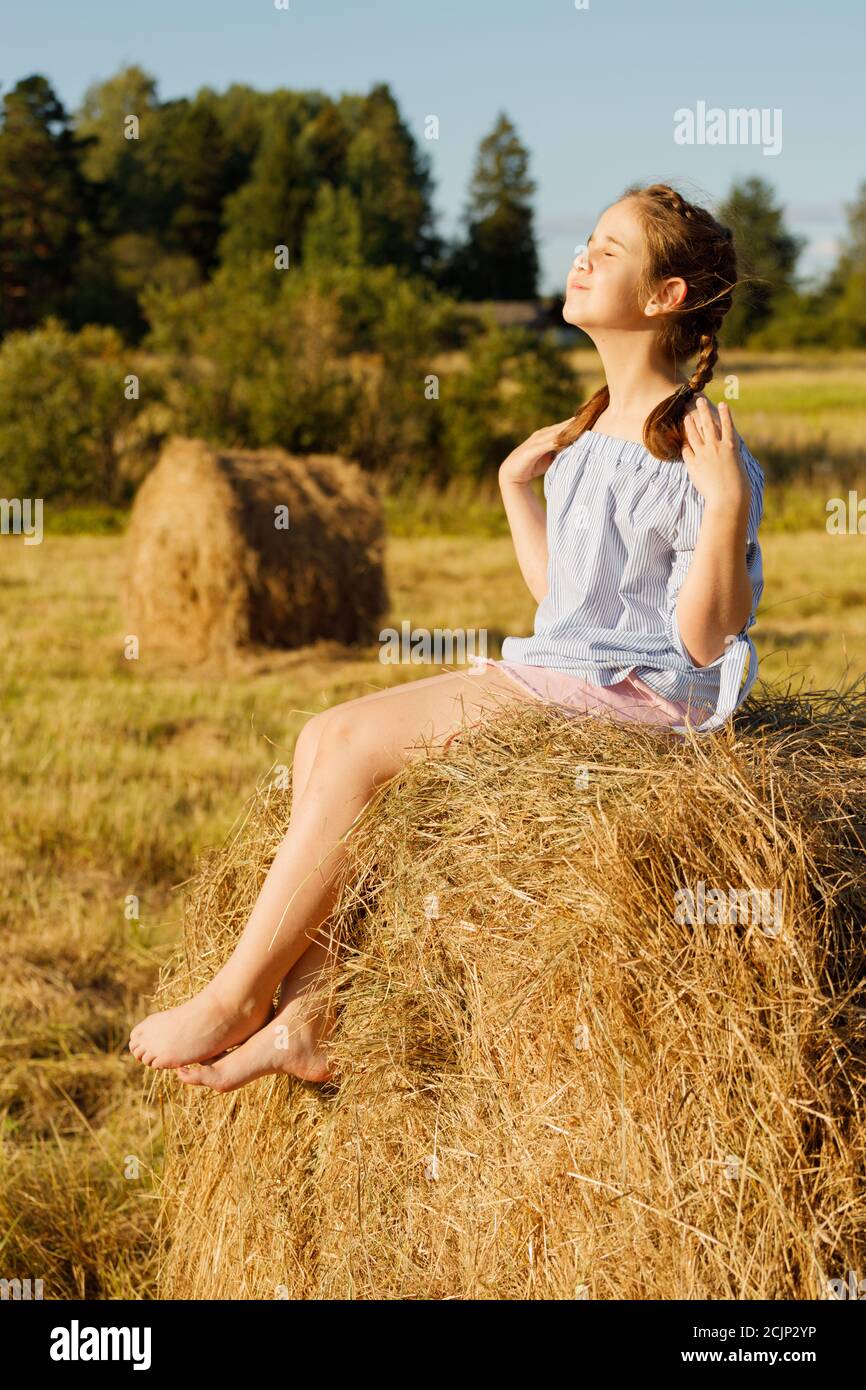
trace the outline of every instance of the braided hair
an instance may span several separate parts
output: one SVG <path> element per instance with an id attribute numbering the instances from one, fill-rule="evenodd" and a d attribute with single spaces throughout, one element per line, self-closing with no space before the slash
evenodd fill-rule
<path id="1" fill-rule="evenodd" d="M 679 192 L 667 184 L 631 185 L 621 197 L 635 200 L 645 237 L 644 264 L 638 290 L 639 304 L 646 304 L 660 280 L 677 275 L 686 281 L 687 293 L 679 306 L 660 315 L 659 344 L 675 364 L 697 355 L 694 368 L 687 382 L 656 406 L 645 421 L 643 436 L 646 449 L 659 459 L 679 459 L 686 439 L 682 422 L 690 403 L 711 379 L 718 357 L 718 331 L 731 305 L 737 281 L 737 260 L 731 230 L 721 225 L 708 210 L 687 201 Z M 587 401 L 556 439 L 556 448 L 561 450 L 594 424 L 610 402 L 606 384 Z"/>

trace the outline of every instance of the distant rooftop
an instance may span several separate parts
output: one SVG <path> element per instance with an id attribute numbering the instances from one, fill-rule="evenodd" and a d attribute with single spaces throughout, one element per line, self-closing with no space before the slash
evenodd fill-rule
<path id="1" fill-rule="evenodd" d="M 578 330 L 565 323 L 562 318 L 562 301 L 560 297 L 551 296 L 547 298 L 521 301 L 513 300 L 508 301 L 494 300 L 462 302 L 460 307 L 483 318 L 490 316 L 498 327 L 524 327 L 538 331 L 552 331 L 558 342 L 566 345 L 579 343 L 584 335 Z"/>

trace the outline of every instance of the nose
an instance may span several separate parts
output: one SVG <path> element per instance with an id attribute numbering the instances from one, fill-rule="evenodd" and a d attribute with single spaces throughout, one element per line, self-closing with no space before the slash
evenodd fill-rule
<path id="1" fill-rule="evenodd" d="M 586 272 L 590 270 L 589 259 L 589 247 L 585 244 L 580 244 L 574 247 L 574 253 L 573 266 L 576 270 Z"/>

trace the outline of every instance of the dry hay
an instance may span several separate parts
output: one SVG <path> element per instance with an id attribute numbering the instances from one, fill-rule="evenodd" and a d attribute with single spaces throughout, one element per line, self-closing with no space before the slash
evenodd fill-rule
<path id="1" fill-rule="evenodd" d="M 127 541 L 124 604 L 128 631 L 139 638 L 141 649 L 167 650 L 196 661 L 249 644 L 294 648 L 322 639 L 364 644 L 375 641 L 388 606 L 384 566 L 384 520 L 374 483 L 356 465 L 330 455 L 292 456 L 277 448 L 247 451 L 217 449 L 200 440 L 175 437 L 168 441 L 157 465 L 140 486 L 132 512 Z"/>
<path id="2" fill-rule="evenodd" d="M 557 718 L 542 706 L 524 705 L 459 736 L 444 755 L 413 762 L 375 795 L 350 836 L 350 868 L 334 919 L 344 941 L 334 1084 L 316 1088 L 287 1077 L 266 1078 L 228 1096 L 182 1086 L 168 1073 L 161 1078 L 168 1147 L 162 1198 L 162 1296 L 179 1298 L 804 1299 L 828 1297 L 827 1281 L 864 1268 L 866 1020 L 862 999 L 866 894 L 862 853 L 866 798 L 866 690 L 749 701 L 729 732 L 685 745 L 653 729 Z M 163 982 L 161 1004 L 173 1003 L 204 983 L 232 949 L 288 821 L 289 798 L 269 786 L 258 791 L 239 834 L 205 858 L 186 904 L 184 948 Z M 702 881 L 709 887 L 782 890 L 782 921 L 676 922 L 675 890 Z"/>

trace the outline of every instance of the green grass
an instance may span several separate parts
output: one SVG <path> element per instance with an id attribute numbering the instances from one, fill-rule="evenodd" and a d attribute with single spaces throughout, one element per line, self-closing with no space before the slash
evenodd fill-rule
<path id="1" fill-rule="evenodd" d="M 71 505 L 56 505 L 49 502 L 44 506 L 44 534 L 61 535 L 83 534 L 104 535 L 120 535 L 126 528 L 130 508 L 114 507 L 98 503 L 83 503 Z"/>

